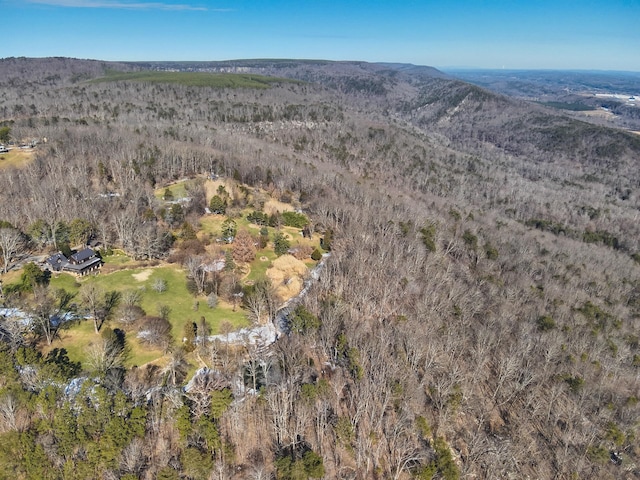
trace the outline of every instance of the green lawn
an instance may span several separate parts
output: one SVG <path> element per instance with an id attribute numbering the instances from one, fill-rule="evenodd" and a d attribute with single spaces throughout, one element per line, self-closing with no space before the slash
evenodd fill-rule
<path id="1" fill-rule="evenodd" d="M 79 288 L 80 284 L 79 285 L 78 280 L 75 276 L 65 273 L 56 273 L 52 275 L 50 281 L 50 285 L 51 289 L 55 290 L 61 288 L 69 292 L 77 292 Z"/>
<path id="2" fill-rule="evenodd" d="M 161 188 L 154 190 L 154 196 L 159 200 L 163 200 L 164 195 L 166 190 L 170 191 L 174 199 L 184 198 L 187 197 L 186 187 L 185 187 L 187 180 L 180 182 Z"/>
<path id="3" fill-rule="evenodd" d="M 204 296 L 196 298 L 187 291 L 185 273 L 181 268 L 171 265 L 162 267 L 130 269 L 79 279 L 79 285 L 71 275 L 61 274 L 51 280 L 51 287 L 56 288 L 62 288 L 71 292 L 77 292 L 82 284 L 91 282 L 100 285 L 105 291 L 114 290 L 121 292 L 129 290 L 139 290 L 142 294 L 141 306 L 148 315 L 158 315 L 161 305 L 170 307 L 169 319 L 173 326 L 173 335 L 176 340 L 181 340 L 184 326 L 187 321 L 197 322 L 203 315 L 212 330 L 216 332 L 223 321 L 230 321 L 237 329 L 249 324 L 241 310 L 234 312 L 223 304 L 213 309 L 208 307 Z M 154 284 L 159 279 L 165 280 L 167 287 L 165 292 L 158 292 L 152 288 Z"/>
<path id="4" fill-rule="evenodd" d="M 208 215 L 201 218 L 198 225 L 199 231 L 205 234 L 209 234 L 216 238 L 220 237 L 221 233 L 221 223 L 227 218 L 223 215 Z"/>
<path id="5" fill-rule="evenodd" d="M 55 340 L 46 350 L 63 347 L 67 350 L 69 357 L 72 361 L 80 361 L 84 366 L 88 360 L 88 355 L 94 343 L 98 337 L 95 333 L 92 320 L 83 320 L 74 324 L 68 328 L 62 329 L 59 334 L 60 338 Z M 126 363 L 127 367 L 136 366 L 140 366 L 152 361 L 159 359 L 163 356 L 163 352 L 145 347 L 141 346 L 135 335 L 129 333 L 126 337 L 126 341 L 130 348 L 130 355 Z"/>
<path id="6" fill-rule="evenodd" d="M 158 315 L 161 305 L 170 307 L 169 320 L 172 325 L 172 334 L 176 343 L 181 343 L 184 326 L 187 322 L 198 322 L 201 317 L 205 318 L 213 334 L 220 333 L 220 325 L 226 322 L 230 323 L 235 330 L 249 325 L 245 312 L 239 309 L 233 311 L 232 306 L 222 302 L 214 309 L 209 308 L 203 295 L 197 299 L 187 291 L 185 273 L 181 268 L 171 265 L 154 268 L 138 268 L 78 279 L 70 275 L 60 274 L 51 279 L 52 289 L 62 288 L 75 294 L 84 283 L 95 283 L 101 286 L 105 291 L 114 290 L 121 292 L 129 290 L 140 290 L 142 294 L 141 306 L 148 315 Z M 64 331 L 60 345 L 69 351 L 70 358 L 82 361 L 86 360 L 86 350 L 95 337 L 92 321 L 83 321 Z M 149 349 L 140 345 L 135 338 L 135 332 L 128 332 L 127 337 L 132 349 L 131 365 L 140 365 L 156 359 L 162 356 L 162 352 Z M 153 289 L 154 282 L 159 279 L 163 279 L 167 285 L 166 291 L 160 293 Z M 108 325 L 115 328 L 119 325 L 112 320 Z"/>
<path id="7" fill-rule="evenodd" d="M 273 259 L 274 261 L 277 257 L 272 250 L 263 249 L 258 251 L 255 259 L 250 265 L 250 273 L 242 280 L 245 282 L 252 281 L 254 282 L 260 279 L 265 277 L 267 269 L 271 266 Z M 260 257 L 265 257 L 269 260 L 263 262 Z"/>
<path id="8" fill-rule="evenodd" d="M 197 72 L 167 72 L 151 71 L 127 72 L 109 71 L 105 77 L 100 78 L 90 81 L 94 83 L 117 81 L 133 81 L 153 83 L 165 83 L 199 87 L 228 88 L 247 88 L 262 89 L 269 88 L 272 84 L 281 83 L 301 83 L 294 80 L 250 74 L 213 73 Z"/>
<path id="9" fill-rule="evenodd" d="M 131 262 L 132 260 L 129 256 L 122 254 L 117 254 L 117 253 L 112 255 L 106 256 L 103 257 L 104 262 L 110 264 L 120 265 L 124 265 Z"/>

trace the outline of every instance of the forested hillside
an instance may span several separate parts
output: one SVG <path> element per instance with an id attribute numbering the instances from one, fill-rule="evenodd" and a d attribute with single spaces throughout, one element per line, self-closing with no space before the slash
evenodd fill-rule
<path id="1" fill-rule="evenodd" d="M 179 362 L 183 344 L 170 345 L 171 363 L 126 369 L 122 363 L 79 365 L 58 352 L 45 352 L 42 331 L 23 331 L 15 321 L 0 318 L 0 478 L 279 478 L 405 479 L 414 478 L 637 478 L 640 474 L 640 222 L 640 136 L 576 121 L 554 110 L 491 93 L 426 67 L 348 62 L 245 61 L 204 64 L 113 64 L 66 59 L 0 59 L 0 131 L 12 146 L 37 142 L 32 158 L 18 167 L 5 167 L 0 153 L 0 238 L 20 237 L 22 254 L 58 251 L 69 238 L 69 226 L 80 220 L 91 226 L 91 235 L 106 248 L 117 248 L 144 260 L 165 260 L 180 249 L 184 221 L 195 228 L 209 197 L 196 181 L 180 222 L 172 218 L 154 192 L 174 181 L 201 175 L 231 179 L 239 186 L 300 206 L 331 253 L 320 276 L 290 319 L 290 331 L 268 348 L 231 350 L 213 342 L 196 342 L 193 353 L 211 370 L 183 389 L 189 369 Z M 298 80 L 263 82 L 266 88 L 191 86 L 184 76 L 205 71 L 261 75 Z M 24 277 L 36 288 L 16 289 L 2 298 L 6 306 L 30 306 L 41 292 L 36 278 Z M 111 76 L 113 70 L 175 71 L 170 82 Z M 107 351 L 119 356 L 124 347 L 115 335 L 97 335 Z M 14 248 L 2 242 L 3 264 L 17 271 Z M 50 292 L 48 301 L 60 306 L 62 299 Z M 235 209 L 256 207 L 249 200 Z"/>

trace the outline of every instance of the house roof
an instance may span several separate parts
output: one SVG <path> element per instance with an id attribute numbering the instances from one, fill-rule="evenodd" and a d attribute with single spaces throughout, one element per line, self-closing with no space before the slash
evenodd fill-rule
<path id="1" fill-rule="evenodd" d="M 100 257 L 96 257 L 83 262 L 79 264 L 68 263 L 63 266 L 64 269 L 68 271 L 81 272 L 86 269 L 96 264 L 102 263 Z"/>
<path id="2" fill-rule="evenodd" d="M 98 256 L 92 248 L 86 248 L 72 255 L 69 259 L 63 254 L 59 252 L 46 259 L 46 263 L 50 264 L 54 271 L 66 270 L 77 273 L 81 273 L 93 266 L 102 264 L 102 259 Z"/>
<path id="3" fill-rule="evenodd" d="M 66 265 L 68 262 L 67 258 L 61 253 L 59 252 L 51 256 L 46 259 L 46 263 L 50 265 L 55 269 L 60 269 L 62 265 Z"/>
<path id="4" fill-rule="evenodd" d="M 84 262 L 94 256 L 95 256 L 95 253 L 93 249 L 89 248 L 86 248 L 82 250 L 72 255 L 71 254 L 71 258 L 75 263 L 80 263 Z"/>

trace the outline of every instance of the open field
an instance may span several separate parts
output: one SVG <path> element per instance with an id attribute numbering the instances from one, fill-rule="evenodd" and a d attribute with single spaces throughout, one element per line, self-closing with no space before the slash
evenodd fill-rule
<path id="1" fill-rule="evenodd" d="M 91 351 L 95 343 L 99 338 L 95 333 L 92 320 L 83 320 L 70 326 L 60 331 L 59 337 L 49 346 L 43 349 L 43 354 L 54 348 L 64 348 L 67 350 L 69 357 L 72 361 L 80 361 L 83 365 L 89 360 Z M 150 362 L 156 362 L 164 356 L 162 351 L 142 346 L 133 333 L 128 332 L 126 336 L 126 342 L 130 349 L 130 354 L 126 362 L 127 367 L 144 365 Z"/>
<path id="2" fill-rule="evenodd" d="M 294 208 L 290 204 L 284 203 L 274 199 L 269 199 L 265 204 L 264 209 L 265 213 L 269 214 L 273 214 L 277 212 L 294 211 Z"/>
<path id="3" fill-rule="evenodd" d="M 124 72 L 111 71 L 104 77 L 90 81 L 92 83 L 126 81 L 133 81 L 151 83 L 166 83 L 197 87 L 230 88 L 242 88 L 263 89 L 268 88 L 272 85 L 278 83 L 301 83 L 289 79 L 270 77 L 252 74 L 211 73 L 199 72 L 160 72 L 156 71 Z"/>
<path id="4" fill-rule="evenodd" d="M 23 270 L 12 270 L 4 274 L 0 273 L 0 279 L 4 284 L 8 285 L 12 283 L 19 283 L 22 271 Z"/>
<path id="5" fill-rule="evenodd" d="M 15 167 L 20 168 L 26 166 L 33 157 L 34 153 L 34 149 L 26 149 L 12 148 L 9 152 L 0 154 L 0 169 Z"/>
<path id="6" fill-rule="evenodd" d="M 169 319 L 173 326 L 173 336 L 177 341 L 181 338 L 184 326 L 187 321 L 197 321 L 204 316 L 213 333 L 218 332 L 219 325 L 228 320 L 236 329 L 249 325 L 242 311 L 234 312 L 230 309 L 225 309 L 223 303 L 214 309 L 207 307 L 205 297 L 195 297 L 187 291 L 184 271 L 180 268 L 173 265 L 152 268 L 140 268 L 121 270 L 108 274 L 102 274 L 78 280 L 67 274 L 61 274 L 51 279 L 51 287 L 56 288 L 62 288 L 73 293 L 78 292 L 80 287 L 86 283 L 95 283 L 106 291 L 115 290 L 121 292 L 129 290 L 137 290 L 141 292 L 142 299 L 141 306 L 148 315 L 157 315 L 161 305 L 170 307 Z M 153 288 L 154 282 L 164 280 L 167 286 L 165 292 L 158 292 Z"/>
<path id="7" fill-rule="evenodd" d="M 129 290 L 140 290 L 142 298 L 141 306 L 148 315 L 158 315 L 161 307 L 167 305 L 170 309 L 169 316 L 174 342 L 181 343 L 184 326 L 188 321 L 197 322 L 204 316 L 213 334 L 220 333 L 220 325 L 227 322 L 237 329 L 250 325 L 244 312 L 238 308 L 235 312 L 230 304 L 220 301 L 215 309 L 208 308 L 205 296 L 195 297 L 187 291 L 184 271 L 173 265 L 152 268 L 139 268 L 120 270 L 107 274 L 103 273 L 97 276 L 79 279 L 67 274 L 59 274 L 51 278 L 52 289 L 62 288 L 73 293 L 78 293 L 82 285 L 93 282 L 106 291 L 115 290 L 121 292 Z M 92 321 L 87 320 L 72 324 L 69 328 L 62 331 L 61 336 L 50 348 L 63 347 L 67 349 L 71 359 L 83 362 L 87 361 L 90 348 L 96 337 Z M 129 365 L 141 365 L 158 359 L 164 355 L 160 350 L 151 349 L 140 344 L 136 338 L 135 331 L 128 331 L 127 341 L 131 348 L 131 356 L 128 361 Z M 167 290 L 159 293 L 153 289 L 153 283 L 161 279 L 167 283 Z M 121 327 L 116 321 L 112 320 L 105 325 L 115 328 Z"/>
<path id="8" fill-rule="evenodd" d="M 169 191 L 175 200 L 176 199 L 183 198 L 187 196 L 185 185 L 186 181 L 180 181 L 162 188 L 156 189 L 154 196 L 159 200 L 163 200 L 164 198 L 165 191 Z"/>
<path id="9" fill-rule="evenodd" d="M 613 119 L 615 116 L 612 112 L 601 109 L 594 109 L 596 110 L 581 111 L 580 113 L 586 116 L 598 117 L 608 119 Z"/>
<path id="10" fill-rule="evenodd" d="M 543 105 L 554 108 L 562 110 L 566 110 L 579 112 L 590 111 L 596 110 L 595 107 L 589 105 L 585 105 L 581 103 L 571 103 L 555 101 L 550 101 L 548 102 L 539 102 Z"/>

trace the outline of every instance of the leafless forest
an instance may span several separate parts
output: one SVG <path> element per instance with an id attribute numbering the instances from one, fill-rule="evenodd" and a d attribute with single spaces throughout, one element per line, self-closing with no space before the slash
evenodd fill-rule
<path id="1" fill-rule="evenodd" d="M 105 244 L 152 258 L 169 254 L 162 240 L 167 228 L 152 190 L 179 178 L 215 173 L 295 198 L 320 232 L 332 234 L 331 255 L 318 284 L 305 299 L 305 308 L 319 321 L 282 338 L 268 351 L 248 351 L 242 360 L 201 344 L 199 355 L 216 360 L 221 370 L 185 394 L 155 372 L 127 371 L 119 381 L 100 386 L 112 400 L 112 417 L 126 402 L 132 412 L 123 425 L 139 425 L 120 441 L 116 433 L 85 428 L 73 441 L 61 425 L 80 425 L 84 409 L 74 409 L 62 393 L 49 395 L 10 366 L 18 340 L 6 341 L 0 378 L 1 465 L 15 467 L 23 478 L 640 478 L 640 136 L 583 123 L 536 104 L 513 100 L 447 77 L 430 68 L 331 62 L 236 62 L 194 66 L 212 71 L 248 72 L 300 80 L 263 89 L 193 87 L 168 83 L 89 81 L 103 75 L 106 69 L 135 70 L 163 65 L 120 65 L 67 59 L 0 59 L 0 119 L 15 142 L 39 140 L 34 161 L 23 168 L 0 170 L 0 220 L 6 237 L 14 230 L 30 235 L 39 248 L 55 250 L 59 223 L 83 219 L 95 226 L 95 234 Z M 249 366 L 261 365 L 261 394 L 225 399 L 226 386 L 249 357 Z M 79 443 L 105 442 L 109 433 L 117 450 L 106 460 Z M 11 465 L 20 456 L 18 444 L 41 453 L 38 458 Z M 93 414 L 109 403 L 94 401 Z M 204 209 L 204 200 L 192 203 L 194 209 Z M 0 472 L 0 478 L 14 478 L 12 472 Z M 3 253 L 15 250 L 0 242 Z"/>

